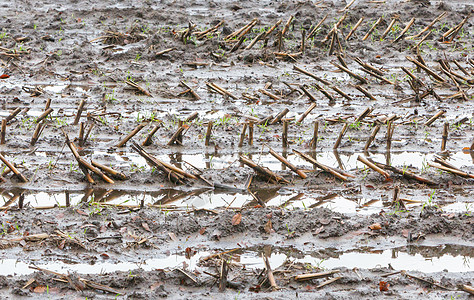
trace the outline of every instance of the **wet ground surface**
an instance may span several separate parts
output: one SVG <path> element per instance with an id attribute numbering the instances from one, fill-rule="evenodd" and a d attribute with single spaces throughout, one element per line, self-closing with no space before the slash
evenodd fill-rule
<path id="1" fill-rule="evenodd" d="M 6 119 L 5 142 L 0 144 L 1 155 L 27 179 L 27 183 L 3 164 L 0 206 L 2 233 L 0 237 L 0 297 L 5 299 L 38 298 L 110 299 L 188 298 L 287 299 L 358 299 L 394 297 L 408 299 L 466 299 L 470 296 L 461 286 L 473 286 L 474 226 L 474 127 L 473 4 L 469 1 L 358 1 L 345 3 L 326 1 L 122 1 L 13 1 L 0 3 L 0 119 Z M 93 173 L 89 183 L 66 143 L 65 132 L 77 147 L 78 155 L 87 162 L 93 161 L 122 172 L 126 176 L 109 184 Z M 243 156 L 282 177 L 286 183 L 273 183 L 241 162 Z M 159 171 L 162 162 L 201 178 L 171 182 L 173 175 Z M 142 144 L 153 129 L 153 139 L 143 149 L 161 162 L 151 164 L 131 143 Z M 382 175 L 361 161 L 359 157 L 398 169 Z M 306 175 L 298 175 L 268 152 L 273 149 Z M 270 122 L 287 108 L 283 122 L 289 124 L 285 146 L 282 122 Z M 294 152 L 299 151 L 332 169 L 323 170 Z M 117 145 L 140 124 L 144 127 L 124 145 Z M 169 142 L 182 123 L 182 144 Z M 381 127 L 367 149 L 366 142 L 377 127 Z M 213 126 L 207 147 L 206 132 L 210 121 Z M 449 164 L 449 170 L 436 167 L 440 161 Z M 421 61 L 427 72 L 412 62 L 411 58 Z M 304 281 L 301 275 L 323 272 Z M 265 33 L 265 37 L 250 47 L 252 40 Z M 338 146 L 334 149 L 343 127 L 347 126 Z M 421 31 L 440 15 L 440 19 L 427 30 Z M 347 180 L 337 179 L 331 172 L 342 174 Z M 353 76 L 335 65 L 345 65 Z M 244 125 L 249 128 L 239 143 Z M 314 139 L 315 121 L 320 125 Z M 274 32 L 269 29 L 280 20 Z M 419 179 L 407 178 L 409 172 Z"/>

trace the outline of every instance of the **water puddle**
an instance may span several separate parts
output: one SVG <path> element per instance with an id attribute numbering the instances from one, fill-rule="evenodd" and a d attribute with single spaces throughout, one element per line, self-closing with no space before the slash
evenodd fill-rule
<path id="1" fill-rule="evenodd" d="M 287 265 L 295 263 L 303 264 L 309 269 L 313 268 L 332 269 L 343 267 L 364 269 L 381 268 L 390 266 L 397 270 L 418 271 L 428 273 L 446 270 L 450 272 L 465 272 L 472 271 L 472 264 L 471 260 L 474 252 L 472 247 L 448 245 L 434 247 L 418 246 L 412 246 L 383 250 L 368 249 L 345 252 L 340 252 L 330 249 L 322 249 L 322 252 L 331 253 L 331 258 L 318 252 L 308 253 L 303 253 L 293 249 L 275 249 L 268 255 L 270 264 L 274 270 L 282 269 Z M 39 267 L 60 273 L 75 272 L 83 274 L 103 274 L 118 271 L 127 272 L 139 269 L 150 271 L 158 269 L 166 269 L 181 268 L 194 270 L 202 267 L 201 259 L 212 254 L 208 251 L 201 251 L 192 256 L 181 254 L 174 254 L 160 258 L 156 258 L 133 262 L 121 262 L 99 261 L 92 265 L 84 263 L 69 264 L 61 261 L 42 263 L 33 260 L 26 262 L 13 259 L 5 259 L 0 261 L 0 275 L 26 275 L 35 272 L 27 266 L 34 264 Z M 235 265 L 247 269 L 264 269 L 264 264 L 260 254 L 266 247 L 262 249 L 244 249 L 231 253 L 228 257 L 230 262 Z"/>
<path id="2" fill-rule="evenodd" d="M 255 197 L 270 207 L 279 207 L 287 209 L 310 209 L 319 207 L 328 209 L 340 213 L 368 215 L 378 213 L 383 209 L 389 213 L 391 209 L 388 203 L 376 198 L 371 199 L 362 197 L 348 198 L 336 193 L 331 193 L 327 195 L 316 197 L 300 192 L 277 188 L 260 189 L 252 191 L 254 196 L 244 190 L 230 187 L 223 189 L 200 188 L 186 191 L 171 189 L 162 189 L 157 191 L 141 192 L 135 192 L 101 188 L 89 189 L 82 191 L 56 192 L 34 192 L 22 190 L 3 191 L 0 195 L 0 209 L 32 207 L 36 209 L 47 209 L 78 206 L 86 202 L 92 207 L 97 206 L 112 206 L 122 208 L 138 208 L 142 206 L 152 208 L 168 210 L 182 210 L 253 207 L 261 204 Z M 474 203 L 469 202 L 437 203 L 431 203 L 446 212 L 453 212 L 470 213 L 474 208 Z M 423 206 L 424 201 L 416 201 L 406 204 L 408 210 Z"/>

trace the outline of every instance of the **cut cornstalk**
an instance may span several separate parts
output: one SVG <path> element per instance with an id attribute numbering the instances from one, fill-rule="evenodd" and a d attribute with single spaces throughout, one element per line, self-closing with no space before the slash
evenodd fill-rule
<path id="1" fill-rule="evenodd" d="M 318 273 L 314 273 L 297 275 L 294 279 L 297 281 L 303 281 L 321 278 L 327 277 L 340 272 L 340 270 L 330 270 L 332 271 L 327 271 Z"/>
<path id="2" fill-rule="evenodd" d="M 312 103 L 308 109 L 304 112 L 296 122 L 299 123 L 301 123 L 313 109 L 317 106 L 316 103 Z"/>
<path id="3" fill-rule="evenodd" d="M 160 127 L 161 126 L 160 124 L 156 124 L 152 130 L 151 130 L 142 144 L 142 146 L 147 146 L 152 144 L 152 139 L 154 135 Z"/>
<path id="4" fill-rule="evenodd" d="M 431 76 L 437 80 L 443 83 L 447 81 L 432 70 L 429 68 L 424 64 L 408 56 L 407 55 L 406 59 L 411 62 L 415 64 L 418 67 L 422 69 Z"/>
<path id="5" fill-rule="evenodd" d="M 382 18 L 381 16 L 373 25 L 366 34 L 363 38 L 362 40 L 365 41 L 375 29 L 378 24 L 379 26 L 380 22 L 381 24 Z"/>
<path id="6" fill-rule="evenodd" d="M 364 146 L 364 151 L 367 152 L 369 147 L 370 147 L 371 143 L 375 140 L 376 135 L 382 126 L 378 125 L 376 126 L 375 126 L 369 138 L 366 143 L 365 148 Z"/>
<path id="7" fill-rule="evenodd" d="M 209 146 L 210 145 L 210 141 L 212 129 L 213 122 L 209 120 L 206 133 L 205 142 L 205 146 Z"/>
<path id="8" fill-rule="evenodd" d="M 365 18 L 363 17 L 362 16 L 359 20 L 351 30 L 347 36 L 346 36 L 345 40 L 347 41 L 354 33 L 357 29 L 362 23 Z"/>
<path id="9" fill-rule="evenodd" d="M 386 180 L 390 180 L 390 175 L 382 169 L 376 166 L 376 165 L 360 155 L 359 155 L 357 159 L 359 161 L 363 163 L 373 170 L 384 176 Z"/>
<path id="10" fill-rule="evenodd" d="M 418 34 L 408 37 L 409 39 L 412 38 L 417 38 L 427 31 L 429 30 L 438 22 L 447 14 L 447 12 L 443 12 L 438 16 L 428 25 L 421 31 Z"/>
<path id="11" fill-rule="evenodd" d="M 288 110 L 290 109 L 286 108 L 278 114 L 274 119 L 269 122 L 269 125 L 273 125 L 281 121 L 281 119 L 290 111 Z"/>
<path id="12" fill-rule="evenodd" d="M 122 180 L 126 180 L 127 178 L 128 177 L 124 174 L 109 167 L 92 160 L 91 159 L 91 164 L 96 167 L 116 178 Z"/>
<path id="13" fill-rule="evenodd" d="M 396 22 L 397 20 L 398 19 L 394 17 L 394 19 L 393 17 L 390 23 L 386 29 L 383 33 L 380 38 L 380 40 L 384 40 L 385 38 L 388 34 Z"/>
<path id="14" fill-rule="evenodd" d="M 178 48 L 172 47 L 174 48 L 169 48 L 159 51 L 155 53 L 156 56 L 160 56 L 175 50 Z"/>
<path id="15" fill-rule="evenodd" d="M 131 82 L 133 81 L 127 79 L 126 81 L 125 79 L 125 83 L 139 91 L 141 93 L 147 96 L 151 97 L 152 95 L 146 90 L 134 82 Z"/>
<path id="16" fill-rule="evenodd" d="M 336 170 L 332 168 L 320 163 L 314 159 L 314 158 L 299 151 L 293 149 L 293 152 L 300 156 L 302 158 L 311 163 L 315 166 L 327 172 L 340 179 L 344 181 L 348 180 L 347 176 L 340 173 Z"/>
<path id="17" fill-rule="evenodd" d="M 140 124 L 131 132 L 121 141 L 115 146 L 118 148 L 123 147 L 127 142 L 141 130 L 148 124 L 144 123 L 141 123 L 143 124 Z"/>
<path id="18" fill-rule="evenodd" d="M 330 85 L 330 82 L 317 76 L 310 72 L 298 67 L 299 66 L 294 65 L 293 68 L 293 70 L 295 70 L 310 77 L 311 77 L 316 80 L 320 82 L 321 82 L 326 85 Z"/>
<path id="19" fill-rule="evenodd" d="M 426 121 L 424 125 L 426 126 L 430 126 L 432 123 L 445 113 L 445 112 L 446 111 L 442 110 L 438 112 L 428 120 Z"/>
<path id="20" fill-rule="evenodd" d="M 344 123 L 344 125 L 339 135 L 337 140 L 336 141 L 335 146 L 334 144 L 333 149 L 337 149 L 339 146 L 343 137 L 347 130 L 349 125 L 348 123 Z"/>
<path id="21" fill-rule="evenodd" d="M 52 108 L 49 108 L 45 111 L 39 116 L 38 117 L 35 122 L 38 123 L 39 123 L 47 117 L 53 110 Z"/>
<path id="22" fill-rule="evenodd" d="M 415 18 L 412 18 L 402 31 L 400 34 L 392 43 L 395 43 L 399 41 L 406 33 L 409 29 L 414 23 L 415 22 Z"/>
<path id="23" fill-rule="evenodd" d="M 77 125 L 79 123 L 84 107 L 86 103 L 87 102 L 83 99 L 82 99 L 79 104 L 77 112 L 75 119 L 73 123 L 73 125 Z"/>
<path id="24" fill-rule="evenodd" d="M 277 100 L 282 100 L 282 98 L 268 91 L 263 89 L 259 89 L 258 91 L 263 94 L 269 97 L 274 100 L 279 101 Z"/>
<path id="25" fill-rule="evenodd" d="M 368 83 L 366 79 L 351 71 L 347 68 L 343 67 L 343 66 L 333 62 L 330 63 L 332 64 L 338 68 L 342 71 L 348 74 L 352 77 L 360 81 L 361 83 L 366 84 Z"/>
<path id="26" fill-rule="evenodd" d="M 14 118 L 21 112 L 21 108 L 19 107 L 18 106 L 15 110 L 10 113 L 10 115 L 5 118 L 5 119 L 7 123 L 13 119 Z"/>
<path id="27" fill-rule="evenodd" d="M 362 93 L 368 98 L 374 101 L 378 100 L 367 90 L 359 85 L 355 85 L 354 87 Z"/>
<path id="28" fill-rule="evenodd" d="M 245 139 L 246 133 L 246 132 L 248 125 L 247 123 L 244 123 L 243 126 L 240 136 L 240 138 L 239 142 L 238 147 L 242 147 Z"/>
<path id="29" fill-rule="evenodd" d="M 313 38 L 313 37 L 316 33 L 316 31 L 320 28 L 323 23 L 327 18 L 329 14 L 329 13 L 325 15 L 321 21 L 317 23 L 317 24 L 311 31 L 308 35 L 307 38 L 308 40 L 312 38 Z"/>
<path id="30" fill-rule="evenodd" d="M 253 169 L 256 173 L 265 178 L 270 182 L 275 183 L 289 183 L 287 180 L 282 177 L 279 176 L 267 168 L 263 167 L 260 166 L 251 160 L 242 156 L 239 156 L 239 160 L 246 165 Z"/>
<path id="31" fill-rule="evenodd" d="M 431 180 L 417 175 L 411 172 L 404 169 L 397 168 L 389 165 L 383 164 L 378 162 L 372 161 L 374 164 L 381 168 L 392 172 L 401 175 L 406 178 L 409 179 L 415 180 L 422 183 L 435 186 L 435 185 L 439 184 Z"/>
<path id="32" fill-rule="evenodd" d="M 286 159 L 282 156 L 280 155 L 272 149 L 270 147 L 269 151 L 272 156 L 273 156 L 295 173 L 303 179 L 307 178 L 307 175 L 302 171 L 297 168 Z"/>
<path id="33" fill-rule="evenodd" d="M 133 149 L 138 152 L 137 153 L 143 157 L 150 163 L 156 167 L 159 170 L 165 174 L 168 180 L 174 183 L 181 183 L 179 184 L 185 183 L 186 178 L 182 175 L 177 173 L 166 167 L 165 166 L 162 161 L 159 160 L 154 157 L 146 152 L 142 147 L 135 143 L 132 143 L 132 149 Z"/>
<path id="34" fill-rule="evenodd" d="M 0 159 L 15 175 L 23 182 L 28 182 L 27 178 L 12 164 L 1 154 L 0 155 Z"/>

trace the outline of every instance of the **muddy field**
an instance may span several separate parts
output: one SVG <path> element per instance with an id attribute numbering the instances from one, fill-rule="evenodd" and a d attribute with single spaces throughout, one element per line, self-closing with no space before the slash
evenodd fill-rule
<path id="1" fill-rule="evenodd" d="M 1 173 L 0 298 L 144 299 L 167 298 L 260 299 L 368 299 L 468 299 L 474 292 L 474 133 L 474 42 L 473 4 L 469 1 L 285 1 L 1 1 L 0 31 Z"/>

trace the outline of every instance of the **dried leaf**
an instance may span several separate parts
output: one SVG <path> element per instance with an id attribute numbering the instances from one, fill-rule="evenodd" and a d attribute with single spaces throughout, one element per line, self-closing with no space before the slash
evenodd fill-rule
<path id="1" fill-rule="evenodd" d="M 388 291 L 388 289 L 390 285 L 390 284 L 384 281 L 380 281 L 379 283 L 379 287 L 380 291 Z"/>
<path id="2" fill-rule="evenodd" d="M 256 287 L 250 287 L 249 290 L 250 291 L 258 293 L 261 289 L 261 286 L 259 285 L 254 286 Z"/>
<path id="3" fill-rule="evenodd" d="M 65 247 L 66 239 L 63 239 L 59 245 L 58 247 L 60 250 L 64 250 L 62 249 Z"/>
<path id="4" fill-rule="evenodd" d="M 81 215 L 88 216 L 89 216 L 89 214 L 81 210 L 77 209 L 76 212 Z"/>
<path id="5" fill-rule="evenodd" d="M 324 231 L 324 226 L 322 226 L 318 228 L 314 233 L 314 235 L 316 235 Z"/>
<path id="6" fill-rule="evenodd" d="M 232 219 L 232 225 L 234 225 L 235 226 L 240 224 L 242 219 L 242 214 L 240 213 L 238 213 L 234 215 Z"/>
<path id="7" fill-rule="evenodd" d="M 143 221 L 142 226 L 146 231 L 151 232 L 152 232 L 149 227 L 147 223 L 145 221 L 144 223 Z"/>
<path id="8" fill-rule="evenodd" d="M 168 233 L 168 234 L 172 241 L 173 240 L 174 242 L 178 242 L 178 240 L 175 234 L 173 233 Z"/>
<path id="9" fill-rule="evenodd" d="M 193 250 L 191 249 L 193 248 L 187 247 L 185 250 L 185 256 L 188 260 L 189 259 L 196 254 L 197 251 Z"/>
<path id="10" fill-rule="evenodd" d="M 323 225 L 327 225 L 332 221 L 329 219 L 320 219 L 319 222 Z"/>
<path id="11" fill-rule="evenodd" d="M 38 293 L 45 293 L 47 289 L 47 287 L 45 286 L 40 285 L 36 287 L 33 290 L 33 292 Z"/>
<path id="12" fill-rule="evenodd" d="M 272 223 L 270 218 L 264 227 L 264 229 L 267 234 L 271 234 L 271 233 L 275 232 L 272 227 Z"/>
<path id="13" fill-rule="evenodd" d="M 199 232 L 202 236 L 206 231 L 207 230 L 206 227 L 204 227 L 200 229 Z"/>
<path id="14" fill-rule="evenodd" d="M 380 223 L 375 223 L 369 226 L 369 228 L 373 230 L 380 230 L 382 227 Z"/>

